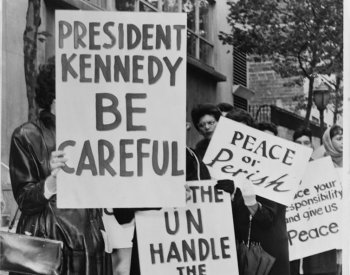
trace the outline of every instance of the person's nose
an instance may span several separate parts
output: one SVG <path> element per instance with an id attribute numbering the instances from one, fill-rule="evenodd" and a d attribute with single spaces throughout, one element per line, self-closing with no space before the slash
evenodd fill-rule
<path id="1" fill-rule="evenodd" d="M 205 130 L 209 130 L 211 126 L 210 126 L 208 122 L 206 125 L 205 123 Z"/>

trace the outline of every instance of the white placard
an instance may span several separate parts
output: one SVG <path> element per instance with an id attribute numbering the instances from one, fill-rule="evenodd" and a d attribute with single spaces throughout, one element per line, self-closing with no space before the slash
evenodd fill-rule
<path id="1" fill-rule="evenodd" d="M 136 222 L 141 274 L 146 275 L 150 274 L 157 275 L 178 275 L 197 274 L 214 275 L 218 274 L 223 275 L 227 275 L 238 274 L 237 257 L 235 243 L 234 231 L 230 198 L 228 194 L 222 191 L 214 189 L 212 181 L 191 182 L 192 197 L 186 208 L 169 208 L 158 211 L 145 211 L 137 212 L 136 217 Z"/>
<path id="2" fill-rule="evenodd" d="M 67 166 L 58 178 L 58 207 L 63 208 L 90 208 L 180 206 L 185 206 L 185 155 L 186 137 L 185 128 L 186 118 L 186 13 L 157 13 L 77 11 L 65 11 L 55 12 L 56 28 L 56 95 L 57 117 L 57 148 L 64 150 L 68 159 Z"/>
<path id="3" fill-rule="evenodd" d="M 304 176 L 299 188 L 292 203 L 287 209 L 286 216 L 289 244 L 289 254 L 290 260 L 293 260 L 309 256 L 333 249 L 341 247 L 342 210 L 342 203 L 343 191 L 339 180 L 338 173 L 334 167 L 330 157 L 324 157 L 310 162 Z"/>
<path id="4" fill-rule="evenodd" d="M 285 205 L 289 205 L 293 198 L 304 172 L 312 151 L 311 149 L 275 136 L 267 134 L 263 132 L 234 121 L 224 117 L 221 117 L 209 145 L 203 160 L 209 169 L 212 176 L 217 179 L 235 179 L 243 176 L 251 180 L 254 185 L 256 194 L 271 200 Z M 240 179 L 234 182 L 239 188 Z"/>

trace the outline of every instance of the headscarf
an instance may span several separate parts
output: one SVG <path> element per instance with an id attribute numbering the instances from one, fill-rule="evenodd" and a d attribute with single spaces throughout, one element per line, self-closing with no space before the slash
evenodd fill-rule
<path id="1" fill-rule="evenodd" d="M 325 131 L 325 132 L 323 136 L 323 142 L 326 152 L 325 156 L 326 155 L 327 155 L 331 156 L 333 163 L 335 166 L 336 167 L 342 167 L 343 165 L 343 152 L 335 149 L 332 142 L 330 135 L 330 133 L 332 126 Z"/>

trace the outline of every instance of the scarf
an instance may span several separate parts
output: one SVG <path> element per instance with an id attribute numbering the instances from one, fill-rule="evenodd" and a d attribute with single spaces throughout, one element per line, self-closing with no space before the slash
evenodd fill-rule
<path id="1" fill-rule="evenodd" d="M 325 156 L 326 155 L 327 155 L 331 156 L 333 163 L 335 167 L 342 167 L 343 165 L 343 158 L 342 153 L 344 152 L 335 149 L 332 142 L 330 135 L 330 129 L 332 128 L 328 128 L 325 132 L 323 136 L 323 142 L 326 152 Z"/>

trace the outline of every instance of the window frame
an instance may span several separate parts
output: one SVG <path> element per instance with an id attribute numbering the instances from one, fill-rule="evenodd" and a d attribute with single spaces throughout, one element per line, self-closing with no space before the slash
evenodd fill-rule
<path id="1" fill-rule="evenodd" d="M 93 6 L 103 10 L 108 10 L 108 8 L 109 8 L 111 4 L 111 0 L 82 0 L 85 2 Z M 97 3 L 98 1 L 99 3 L 99 4 Z"/>
<path id="2" fill-rule="evenodd" d="M 200 9 L 199 5 L 194 4 L 195 12 L 195 30 L 190 30 L 192 29 L 187 28 L 187 33 L 190 37 L 194 37 L 195 41 L 195 50 L 194 54 L 189 54 L 187 49 L 187 54 L 195 58 L 203 63 L 211 66 L 213 65 L 213 61 L 214 43 L 206 38 L 202 37 L 199 33 L 200 33 Z M 146 0 L 135 0 L 135 11 L 140 11 L 140 6 L 141 4 L 146 6 L 155 12 L 163 12 L 161 0 L 157 0 L 157 7 L 154 6 Z M 204 43 L 205 45 L 210 47 L 209 53 L 203 58 L 201 56 L 201 43 Z M 182 5 L 184 0 L 178 0 L 178 13 L 182 12 Z M 212 9 L 209 8 L 209 21 L 208 26 L 212 26 Z M 207 0 L 209 7 L 212 7 L 215 2 Z M 212 33 L 212 29 L 208 27 L 208 36 L 211 37 Z M 198 0 L 193 0 L 196 1 Z"/>

